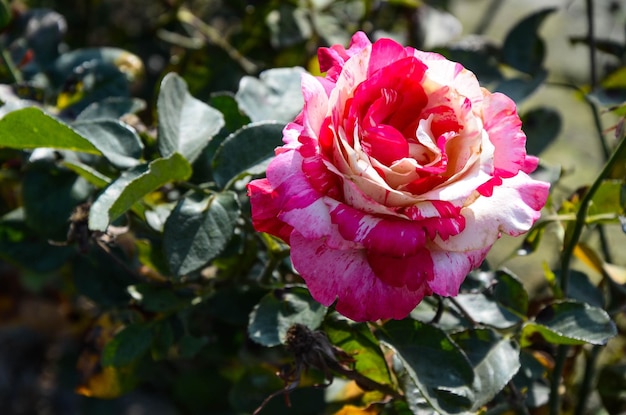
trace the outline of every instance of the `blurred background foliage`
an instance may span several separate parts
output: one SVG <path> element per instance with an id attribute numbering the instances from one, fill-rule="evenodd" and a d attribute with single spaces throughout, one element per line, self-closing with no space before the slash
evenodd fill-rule
<path id="1" fill-rule="evenodd" d="M 307 387 L 324 381 L 325 371 L 307 370 L 289 396 L 290 408 L 281 394 L 268 402 L 261 414 L 432 414 L 409 376 L 411 362 L 388 362 L 396 377 L 391 378 L 378 340 L 403 352 L 405 336 L 419 334 L 413 341 L 428 350 L 442 333 L 418 322 L 433 320 L 437 303 L 425 300 L 408 321 L 394 323 L 377 340 L 365 325 L 352 325 L 312 301 L 289 266 L 285 246 L 266 236 L 255 235 L 245 221 L 246 201 L 233 179 L 262 172 L 259 162 L 279 144 L 281 127 L 298 112 L 299 69 L 265 70 L 299 67 L 318 75 L 316 48 L 337 43 L 347 45 L 354 31 L 363 30 L 373 39 L 385 36 L 421 49 L 435 50 L 473 70 L 486 88 L 507 93 L 519 104 L 530 153 L 543 157 L 538 176 L 554 184 L 548 211 L 557 218 L 540 223 L 524 240 L 502 240 L 488 259 L 493 265 L 471 275 L 456 306 L 449 303 L 438 324 L 467 352 L 497 350 L 506 379 L 499 379 L 499 389 L 485 391 L 479 410 L 488 413 L 547 413 L 550 373 L 554 368 L 555 344 L 571 344 L 564 369 L 564 413 L 616 414 L 626 412 L 626 378 L 624 302 L 626 278 L 624 248 L 624 155 L 597 192 L 587 228 L 577 249 L 571 296 L 581 303 L 552 305 L 559 297 L 558 276 L 552 272 L 586 188 L 608 158 L 623 130 L 624 101 L 626 97 L 626 5 L 623 1 L 377 0 L 66 0 L 0 1 L 0 99 L 1 135 L 28 119 L 36 129 L 0 150 L 0 412 L 4 414 L 250 414 L 269 396 L 285 386 L 276 373 L 292 356 L 279 346 L 292 323 L 306 321 L 311 328 L 322 327 L 333 344 L 348 352 L 360 353 L 356 369 L 383 384 L 399 384 L 410 401 L 364 406 L 381 399 L 380 391 L 364 393 L 348 373 L 327 389 Z M 88 208 L 79 208 L 119 175 L 142 196 L 110 230 L 116 241 L 93 231 L 109 224 L 87 224 Z M 39 148 L 37 127 L 68 149 L 85 144 L 63 125 L 37 111 L 9 113 L 24 107 L 44 108 L 95 144 L 103 160 L 88 147 L 79 158 L 69 151 Z M 177 147 L 187 161 L 169 157 L 176 140 L 155 140 L 156 136 L 194 135 L 196 126 L 213 139 L 206 148 Z M 169 131 L 163 121 L 178 121 L 189 106 L 205 120 L 189 130 Z M 150 172 L 169 174 L 154 187 L 127 173 L 148 160 Z M 221 192 L 212 202 L 238 214 L 229 216 L 206 208 L 206 200 L 198 197 L 209 183 Z M 218 248 L 190 236 L 194 229 L 218 223 L 219 233 L 209 238 Z M 586 327 L 563 328 L 556 317 L 567 314 L 594 320 Z M 181 253 L 180 245 L 197 243 L 210 258 Z M 600 35 L 590 38 L 586 31 L 590 9 L 595 4 L 592 19 Z M 620 335 L 605 348 L 582 343 L 603 344 L 616 329 Z M 520 344 L 504 342 L 500 335 L 513 332 Z M 487 307 L 506 308 L 507 313 L 480 313 Z M 221 116 L 192 100 L 191 96 L 218 109 Z M 115 206 L 99 207 L 112 220 Z M 510 266 L 524 284 L 510 271 L 493 271 L 502 265 Z M 618 325 L 604 321 L 603 307 Z M 447 397 L 440 405 L 459 410 Z M 599 372 L 584 370 L 600 361 Z M 595 315 L 580 304 L 592 304 Z M 444 373 L 431 380 L 444 383 Z M 487 292 L 496 281 L 501 289 Z"/>

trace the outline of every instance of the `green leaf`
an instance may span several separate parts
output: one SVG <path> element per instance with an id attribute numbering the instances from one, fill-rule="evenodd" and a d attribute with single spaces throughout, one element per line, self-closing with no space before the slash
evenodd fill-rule
<path id="1" fill-rule="evenodd" d="M 451 335 L 454 340 L 467 355 L 474 369 L 474 379 L 473 388 L 475 399 L 472 410 L 477 410 L 483 405 L 492 400 L 506 385 L 510 381 L 520 368 L 519 346 L 513 340 L 503 338 L 491 329 L 473 329 Z"/>
<path id="2" fill-rule="evenodd" d="M 547 70 L 539 69 L 531 78 L 521 77 L 501 80 L 492 90 L 503 93 L 513 100 L 517 103 L 521 102 L 533 93 L 537 88 L 543 84 L 547 77 Z"/>
<path id="3" fill-rule="evenodd" d="M 275 148 L 282 145 L 282 133 L 283 125 L 274 121 L 249 124 L 240 129 L 226 138 L 216 152 L 212 162 L 213 172 L 216 183 L 221 186 L 226 186 L 232 179 L 240 177 L 245 174 L 252 175 L 262 174 L 273 157 Z"/>
<path id="4" fill-rule="evenodd" d="M 178 153 L 174 153 L 171 157 L 158 159 L 146 165 L 141 165 L 125 172 L 116 180 L 108 186 L 92 205 L 89 220 L 89 226 L 91 230 L 105 231 L 109 224 L 127 211 L 135 203 L 151 192 L 168 182 L 187 179 L 191 174 L 191 168 L 188 162 Z"/>
<path id="5" fill-rule="evenodd" d="M 526 144 L 528 153 L 534 155 L 539 155 L 551 144 L 557 139 L 562 127 L 562 120 L 559 112 L 553 108 L 539 107 L 527 112 L 522 115 L 523 130 L 527 136 L 527 140 Z"/>
<path id="6" fill-rule="evenodd" d="M 12 16 L 11 9 L 9 5 L 8 0 L 0 0 L 0 29 L 2 29 L 6 27 L 11 21 L 12 20 Z"/>
<path id="7" fill-rule="evenodd" d="M 544 42 L 537 33 L 539 28 L 546 17 L 558 9 L 552 8 L 546 8 L 534 13 L 520 21 L 510 30 L 505 39 L 501 50 L 503 62 L 520 71 L 530 74 L 536 74 L 542 67 L 545 54 L 545 46 Z"/>
<path id="8" fill-rule="evenodd" d="M 88 182 L 98 188 L 103 188 L 111 183 L 111 179 L 98 171 L 87 165 L 75 160 L 63 160 L 61 164 L 65 167 L 72 171 L 80 176 Z"/>
<path id="9" fill-rule="evenodd" d="M 603 309 L 574 301 L 563 301 L 546 306 L 536 317 L 535 321 L 526 323 L 522 331 L 522 348 L 532 344 L 532 336 L 539 334 L 547 341 L 554 344 L 577 345 L 588 343 L 598 345 L 603 345 L 617 333 L 615 324 Z"/>
<path id="10" fill-rule="evenodd" d="M 234 94 L 226 92 L 212 94 L 210 98 L 210 104 L 222 113 L 224 117 L 225 123 L 224 127 L 229 134 L 250 123 L 251 121 L 249 117 L 243 113 L 241 111 L 235 98 Z"/>
<path id="11" fill-rule="evenodd" d="M 511 327 L 520 322 L 521 318 L 502 307 L 493 299 L 487 297 L 485 294 L 479 293 L 477 294 L 460 294 L 456 297 L 456 301 L 471 317 L 475 321 L 493 327 L 502 329 Z"/>
<path id="12" fill-rule="evenodd" d="M 69 224 L 69 219 L 76 205 L 86 200 L 91 192 L 91 187 L 86 181 L 70 171 L 59 167 L 54 163 L 43 160 L 30 164 L 22 182 L 22 197 L 27 225 L 38 234 L 46 238 L 61 241 L 65 240 Z"/>
<path id="13" fill-rule="evenodd" d="M 525 390 L 525 404 L 530 408 L 535 408 L 548 404 L 550 389 L 547 381 L 548 375 L 544 362 L 543 364 L 532 354 L 526 350 L 522 350 L 520 354 L 520 361 L 521 367 L 513 379 L 514 385 L 520 390 Z"/>
<path id="14" fill-rule="evenodd" d="M 254 122 L 271 120 L 286 123 L 292 121 L 298 113 L 302 110 L 304 102 L 301 90 L 301 79 L 304 69 L 299 67 L 291 68 L 276 68 L 267 70 L 261 73 L 258 79 L 250 76 L 244 76 L 241 80 L 235 97 L 240 107 L 250 118 Z"/>
<path id="15" fill-rule="evenodd" d="M 522 283 L 514 274 L 507 270 L 498 270 L 496 273 L 496 279 L 497 283 L 494 288 L 493 297 L 500 305 L 513 312 L 521 316 L 525 316 L 528 310 L 529 296 Z"/>
<path id="16" fill-rule="evenodd" d="M 220 112 L 191 96 L 183 79 L 174 73 L 169 73 L 163 78 L 157 102 L 158 122 L 158 146 L 160 154 L 164 157 L 169 156 L 176 152 L 180 153 L 191 163 L 198 157 L 209 142 L 220 130 L 224 125 L 224 117 Z"/>
<path id="17" fill-rule="evenodd" d="M 79 121 L 72 124 L 73 128 L 84 137 L 88 139 L 115 167 L 122 169 L 127 169 L 139 165 L 143 149 L 143 143 L 133 128 L 122 122 L 110 119 L 100 119 L 98 120 Z"/>
<path id="18" fill-rule="evenodd" d="M 474 380 L 474 374 L 472 366 L 464 352 L 441 330 L 433 326 L 406 319 L 404 320 L 387 322 L 378 334 L 379 340 L 395 351 L 412 379 L 428 403 L 439 412 L 453 414 L 469 410 L 473 405 L 474 398 L 472 388 Z"/>
<path id="19" fill-rule="evenodd" d="M 137 323 L 126 327 L 104 346 L 101 360 L 102 366 L 113 366 L 117 367 L 129 365 L 144 356 L 150 348 L 153 338 L 153 333 L 148 325 Z"/>
<path id="20" fill-rule="evenodd" d="M 380 348 L 378 341 L 366 323 L 356 323 L 335 315 L 335 318 L 329 319 L 325 322 L 323 328 L 328 337 L 331 342 L 353 357 L 355 361 L 354 369 L 363 375 L 373 380 L 382 384 L 391 384 L 390 376 L 385 358 Z"/>
<path id="21" fill-rule="evenodd" d="M 102 153 L 90 142 L 64 123 L 46 114 L 37 108 L 30 107 L 11 112 L 0 120 L 0 147 L 7 147 L 17 149 L 51 148 L 84 152 L 98 155 Z"/>
<path id="22" fill-rule="evenodd" d="M 146 108 L 146 102 L 138 98 L 118 97 L 109 97 L 100 101 L 92 103 L 83 110 L 76 118 L 77 121 L 91 120 L 110 119 L 117 120 L 127 114 L 133 114 L 143 110 Z"/>
<path id="23" fill-rule="evenodd" d="M 570 280 L 568 293 L 569 297 L 580 302 L 583 302 L 595 307 L 603 308 L 605 301 L 602 291 L 591 282 L 587 274 L 576 270 L 570 270 Z"/>
<path id="24" fill-rule="evenodd" d="M 604 214 L 621 214 L 626 208 L 626 207 L 623 203 L 621 195 L 624 184 L 624 180 L 605 180 L 601 185 L 592 198 L 592 202 L 589 207 L 588 216 Z"/>
<path id="25" fill-rule="evenodd" d="M 185 275 L 200 268 L 219 255 L 232 237 L 237 220 L 240 214 L 240 209 L 236 194 L 232 192 L 225 192 L 206 197 L 197 195 L 182 199 L 169 216 L 164 227 L 164 250 L 171 272 L 178 276 Z"/>
<path id="26" fill-rule="evenodd" d="M 314 300 L 310 295 L 307 289 L 300 287 L 293 287 L 281 290 L 276 290 L 265 295 L 251 313 L 249 318 L 248 333 L 251 339 L 262 345 L 270 347 L 284 343 L 286 334 L 290 327 L 296 324 L 303 324 L 313 331 L 319 327 L 326 313 L 326 308 Z"/>
<path id="27" fill-rule="evenodd" d="M 189 304 L 191 299 L 184 299 L 180 297 L 173 291 L 171 287 L 158 287 L 152 284 L 143 283 L 130 286 L 128 287 L 128 291 L 133 298 L 147 311 L 158 312 L 168 312 L 173 311 L 185 304 Z"/>

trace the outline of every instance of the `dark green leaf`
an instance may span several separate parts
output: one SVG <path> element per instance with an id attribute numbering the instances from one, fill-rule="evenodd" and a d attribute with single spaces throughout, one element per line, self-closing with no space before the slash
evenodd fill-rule
<path id="1" fill-rule="evenodd" d="M 37 108 L 31 107 L 11 112 L 0 120 L 0 147 L 6 147 L 18 149 L 31 149 L 43 147 L 76 151 L 94 154 L 102 154 L 95 146 L 64 123 L 46 114 Z"/>
<path id="2" fill-rule="evenodd" d="M 183 79 L 174 73 L 169 73 L 162 81 L 157 104 L 158 118 L 158 141 L 159 151 L 164 158 L 176 152 L 181 153 L 190 163 L 195 160 L 210 141 L 220 130 L 224 125 L 224 117 L 220 112 L 191 96 Z"/>
<path id="3" fill-rule="evenodd" d="M 6 27 L 10 22 L 12 18 L 12 16 L 11 9 L 9 5 L 8 0 L 0 0 L 0 29 L 2 29 Z"/>
<path id="4" fill-rule="evenodd" d="M 521 316 L 525 316 L 527 312 L 529 299 L 528 294 L 520 280 L 508 270 L 500 270 L 496 272 L 496 277 L 497 283 L 494 288 L 494 292 L 493 297 L 499 304 L 511 311 Z"/>
<path id="5" fill-rule="evenodd" d="M 267 70 L 261 73 L 258 78 L 246 76 L 241 79 L 238 92 L 234 95 L 240 107 L 250 118 L 254 122 L 271 120 L 286 123 L 292 121 L 303 108 L 303 99 L 301 89 L 301 79 L 304 69 L 297 67 L 291 68 L 276 68 Z"/>
<path id="6" fill-rule="evenodd" d="M 173 325 L 175 322 L 172 317 L 156 321 L 152 327 L 153 337 L 151 352 L 152 358 L 155 360 L 166 359 L 169 355 L 170 350 L 174 346 L 176 339 L 175 331 Z"/>
<path id="7" fill-rule="evenodd" d="M 604 180 L 592 198 L 592 202 L 589 208 L 588 216 L 604 214 L 619 214 L 623 212 L 626 207 L 622 203 L 620 195 L 624 184 L 624 180 Z"/>
<path id="8" fill-rule="evenodd" d="M 45 161 L 39 161 L 31 164 L 23 179 L 22 192 L 26 222 L 38 235 L 58 241 L 65 241 L 68 228 L 70 216 L 76 205 L 86 200 L 92 190 L 87 182 L 70 171 L 60 168 L 53 163 Z"/>
<path id="9" fill-rule="evenodd" d="M 561 116 L 558 111 L 552 108 L 540 107 L 527 112 L 522 115 L 523 130 L 528 138 L 526 144 L 528 153 L 534 155 L 539 155 L 551 144 L 556 140 L 561 130 L 562 124 Z"/>
<path id="10" fill-rule="evenodd" d="M 588 343 L 599 345 L 604 345 L 608 340 L 616 335 L 616 329 L 615 325 L 609 316 L 603 309 L 574 301 L 563 301 L 546 306 L 537 316 L 534 322 L 529 322 L 524 325 L 522 333 L 522 347 L 526 346 L 532 343 L 531 337 L 536 334 L 540 334 L 546 341 L 555 344 L 578 345 Z"/>
<path id="11" fill-rule="evenodd" d="M 148 165 L 142 165 L 125 172 L 116 180 L 108 186 L 92 205 L 89 220 L 89 228 L 93 230 L 105 231 L 109 224 L 130 209 L 132 205 L 151 192 L 170 181 L 185 180 L 191 175 L 191 168 L 188 162 L 178 153 L 174 153 L 171 157 L 156 159 Z"/>
<path id="12" fill-rule="evenodd" d="M 363 375 L 381 384 L 390 384 L 391 382 L 387 364 L 384 356 L 380 348 L 379 343 L 366 323 L 357 323 L 335 316 L 337 318 L 328 319 L 323 326 L 324 331 L 331 342 L 353 357 L 355 361 L 354 369 Z"/>
<path id="13" fill-rule="evenodd" d="M 264 346 L 275 346 L 284 343 L 286 334 L 289 328 L 295 324 L 303 324 L 313 331 L 319 327 L 326 313 L 326 308 L 314 300 L 306 289 L 301 287 L 292 287 L 287 289 L 273 291 L 264 296 L 251 313 L 248 328 L 248 333 L 251 339 Z"/>
<path id="14" fill-rule="evenodd" d="M 178 345 L 180 357 L 185 358 L 193 358 L 207 343 L 207 339 L 201 338 L 186 334 L 181 339 Z"/>
<path id="15" fill-rule="evenodd" d="M 568 295 L 573 299 L 578 301 L 583 302 L 595 307 L 603 308 L 605 303 L 602 291 L 591 282 L 585 273 L 575 270 L 570 270 L 570 279 Z"/>
<path id="16" fill-rule="evenodd" d="M 547 8 L 534 13 L 520 21 L 510 30 L 505 39 L 502 48 L 502 61 L 507 64 L 520 71 L 530 74 L 535 74 L 542 68 L 545 52 L 545 46 L 543 41 L 538 34 L 538 30 L 544 19 L 550 14 L 556 10 L 555 8 Z"/>
<path id="17" fill-rule="evenodd" d="M 497 59 L 499 52 L 494 46 L 479 38 L 466 45 L 456 45 L 443 49 L 437 49 L 435 50 L 451 60 L 460 63 L 475 74 L 482 84 L 490 84 L 496 82 L 500 82 L 503 78 L 499 68 L 499 63 Z"/>
<path id="18" fill-rule="evenodd" d="M 146 102 L 138 98 L 116 97 L 108 97 L 101 101 L 92 103 L 79 114 L 76 119 L 78 121 L 102 119 L 112 119 L 117 120 L 127 114 L 133 114 L 143 110 L 146 108 Z"/>
<path id="19" fill-rule="evenodd" d="M 471 365 L 467 357 L 449 337 L 440 329 L 415 321 L 404 320 L 387 322 L 379 334 L 380 340 L 396 351 L 404 366 L 426 400 L 438 411 L 444 413 L 459 413 L 469 410 L 473 405 L 474 398 L 472 388 L 474 380 L 474 373 Z"/>
<path id="20" fill-rule="evenodd" d="M 500 306 L 494 299 L 488 298 L 485 294 L 479 293 L 477 294 L 460 294 L 456 297 L 456 301 L 475 322 L 502 329 L 511 327 L 520 322 L 521 318 L 509 311 L 505 308 Z"/>
<path id="21" fill-rule="evenodd" d="M 513 340 L 503 338 L 490 329 L 476 329 L 457 333 L 452 336 L 454 340 L 467 355 L 474 369 L 475 376 L 473 386 L 475 399 L 472 410 L 478 410 L 481 406 L 490 401 L 496 396 L 514 376 L 520 368 L 519 347 Z"/>
<path id="22" fill-rule="evenodd" d="M 234 94 L 226 92 L 222 92 L 220 93 L 212 94 L 210 98 L 210 104 L 222 113 L 224 117 L 225 123 L 224 127 L 229 134 L 250 123 L 251 121 L 249 117 L 243 113 L 241 111 L 235 98 Z"/>
<path id="23" fill-rule="evenodd" d="M 546 368 L 542 363 L 537 360 L 535 356 L 528 352 L 523 350 L 520 355 L 520 361 L 521 365 L 520 369 L 515 376 L 513 380 L 515 386 L 521 391 L 525 391 L 525 404 L 532 408 L 536 408 L 544 405 L 548 402 L 550 389 L 548 385 L 548 376 Z"/>
<path id="24" fill-rule="evenodd" d="M 153 331 L 145 324 L 136 323 L 126 327 L 104 346 L 101 360 L 102 366 L 113 366 L 118 367 L 128 365 L 136 361 L 147 353 L 152 343 L 153 337 Z"/>
<path id="25" fill-rule="evenodd" d="M 521 102 L 533 93 L 537 88 L 543 84 L 547 77 L 547 71 L 539 68 L 536 73 L 530 78 L 523 78 L 523 77 L 507 79 L 500 81 L 493 89 L 496 91 L 503 93 L 512 99 L 517 103 Z"/>
<path id="26" fill-rule="evenodd" d="M 53 62 L 59 55 L 59 47 L 67 30 L 67 23 L 65 18 L 61 14 L 49 9 L 39 8 L 28 11 L 24 14 L 28 17 L 26 37 L 28 48 L 32 50 L 34 58 L 41 68 L 45 68 Z"/>
<path id="27" fill-rule="evenodd" d="M 212 162 L 215 181 L 221 186 L 225 186 L 231 180 L 243 174 L 257 175 L 263 173 L 274 155 L 274 149 L 282 144 L 282 130 L 284 125 L 274 122 L 261 122 L 247 125 L 229 136 L 218 149 Z"/>
<path id="28" fill-rule="evenodd" d="M 233 234 L 236 222 L 240 214 L 240 210 L 236 194 L 232 192 L 226 192 L 206 197 L 195 196 L 183 198 L 169 216 L 164 227 L 164 249 L 171 272 L 179 276 L 187 274 L 200 268 L 217 256 L 226 246 Z"/>
<path id="29" fill-rule="evenodd" d="M 76 160 L 63 160 L 62 165 L 80 176 L 88 182 L 98 188 L 103 188 L 111 183 L 111 179 L 88 165 L 82 163 Z"/>
<path id="30" fill-rule="evenodd" d="M 607 413 L 612 414 L 622 414 L 626 409 L 626 396 L 623 391 L 626 391 L 626 364 L 622 362 L 617 364 L 609 365 L 604 366 L 600 371 L 598 377 L 597 390 L 600 395 Z"/>
<path id="31" fill-rule="evenodd" d="M 77 132 L 87 139 L 115 166 L 121 169 L 125 169 L 137 166 L 143 150 L 143 144 L 134 129 L 122 122 L 110 119 L 99 119 L 97 120 L 81 121 L 73 123 L 72 126 Z"/>
<path id="32" fill-rule="evenodd" d="M 190 304 L 190 299 L 185 300 L 177 295 L 175 293 L 171 287 L 158 287 L 152 284 L 143 283 L 134 285 L 128 288 L 128 291 L 133 298 L 147 311 L 158 312 L 165 312 L 172 311 L 186 303 Z"/>
<path id="33" fill-rule="evenodd" d="M 100 76 L 100 79 L 96 79 L 95 84 L 101 84 L 106 83 L 106 79 L 101 79 L 102 75 L 113 75 L 107 71 L 102 72 L 104 68 L 116 69 L 117 73 L 123 75 L 125 79 L 130 80 L 140 75 L 143 70 L 143 65 L 139 57 L 123 49 L 111 47 L 101 47 L 99 48 L 85 48 L 72 50 L 61 55 L 54 63 L 50 76 L 55 85 L 61 86 L 64 81 L 73 74 L 78 75 L 83 79 L 90 74 L 93 76 Z M 106 96 L 125 96 L 112 94 Z"/>

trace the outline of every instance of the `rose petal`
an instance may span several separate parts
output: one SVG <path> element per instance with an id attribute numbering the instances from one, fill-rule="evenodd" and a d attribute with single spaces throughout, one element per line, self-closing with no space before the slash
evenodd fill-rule
<path id="1" fill-rule="evenodd" d="M 276 204 L 276 198 L 273 197 L 273 190 L 267 179 L 252 180 L 247 186 L 249 196 L 252 208 L 252 221 L 254 226 L 257 231 L 269 233 L 280 238 L 289 244 L 290 238 L 290 234 L 294 228 L 278 219 L 279 208 Z"/>
<path id="2" fill-rule="evenodd" d="M 295 268 L 304 279 L 314 299 L 328 307 L 336 301 L 336 311 L 355 321 L 372 321 L 380 319 L 401 319 L 407 316 L 423 298 L 427 285 L 422 285 L 416 292 L 405 288 L 390 286 L 375 276 L 369 264 L 364 250 L 338 250 L 329 248 L 322 240 L 310 240 L 305 238 L 296 231 L 291 236 L 291 258 Z"/>
<path id="3" fill-rule="evenodd" d="M 456 296 L 463 281 L 469 272 L 473 269 L 479 266 L 484 259 L 491 246 L 479 250 L 464 252 L 455 252 L 435 250 L 431 251 L 434 278 L 427 283 L 434 293 L 444 296 Z"/>

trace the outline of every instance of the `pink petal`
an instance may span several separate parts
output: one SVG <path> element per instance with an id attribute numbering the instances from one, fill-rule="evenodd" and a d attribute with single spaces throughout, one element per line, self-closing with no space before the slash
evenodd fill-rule
<path id="1" fill-rule="evenodd" d="M 369 251 L 367 255 L 368 261 L 375 275 L 388 285 L 395 287 L 405 287 L 409 290 L 414 291 L 422 290 L 427 281 L 433 279 L 433 262 L 430 253 L 427 249 L 421 249 L 414 256 L 398 257 L 378 254 Z"/>
<path id="2" fill-rule="evenodd" d="M 446 242 L 437 237 L 434 241 L 444 250 L 459 252 L 477 250 L 491 246 L 498 238 L 501 231 L 513 236 L 519 235 L 529 230 L 534 223 L 540 216 L 540 211 L 547 199 L 550 184 L 534 180 L 521 171 L 514 178 L 503 179 L 502 185 L 494 188 L 491 197 L 480 196 L 471 204 L 463 208 L 461 212 L 465 219 L 465 230 L 459 234 L 450 237 Z"/>
<path id="3" fill-rule="evenodd" d="M 252 219 L 254 227 L 257 231 L 269 233 L 280 238 L 289 243 L 291 233 L 293 229 L 291 226 L 278 219 L 279 208 L 276 204 L 276 199 L 273 194 L 271 186 L 267 179 L 252 180 L 247 186 L 248 192 L 250 199 L 252 210 Z"/>
<path id="4" fill-rule="evenodd" d="M 464 252 L 452 252 L 435 250 L 431 252 L 433 267 L 434 278 L 428 284 L 434 293 L 444 296 L 456 296 L 463 281 L 469 272 L 480 265 L 490 248 L 490 246 L 480 250 Z"/>
<path id="5" fill-rule="evenodd" d="M 369 264 L 364 250 L 337 250 L 329 248 L 322 240 L 309 240 L 295 231 L 291 238 L 291 258 L 295 268 L 305 280 L 313 298 L 327 307 L 336 302 L 336 308 L 338 312 L 355 321 L 374 321 L 380 319 L 404 319 L 422 299 L 427 288 L 424 284 L 415 292 L 402 287 L 392 287 L 375 276 Z"/>
<path id="6" fill-rule="evenodd" d="M 398 257 L 413 256 L 420 252 L 425 243 L 425 232 L 420 223 L 391 217 L 386 218 L 373 216 L 360 211 L 341 203 L 337 203 L 331 210 L 331 219 L 338 227 L 339 232 L 344 239 L 359 243 L 370 251 L 380 254 Z"/>
<path id="7" fill-rule="evenodd" d="M 368 79 L 372 76 L 380 69 L 388 66 L 405 57 L 410 56 L 403 46 L 391 39 L 383 38 L 377 41 L 373 44 L 367 73 Z"/>

